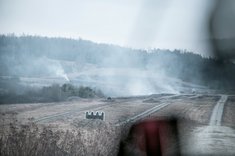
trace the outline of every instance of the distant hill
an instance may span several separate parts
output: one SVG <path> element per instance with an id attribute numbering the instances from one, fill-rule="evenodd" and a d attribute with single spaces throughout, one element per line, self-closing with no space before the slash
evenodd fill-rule
<path id="1" fill-rule="evenodd" d="M 56 72 L 67 73 L 76 73 L 82 68 L 92 66 L 103 68 L 134 68 L 144 70 L 148 70 L 154 73 L 164 73 L 164 75 L 174 78 L 178 78 L 186 82 L 191 82 L 197 84 L 208 86 L 212 88 L 234 88 L 231 86 L 235 86 L 235 66 L 232 62 L 220 63 L 211 58 L 204 58 L 200 55 L 179 50 L 172 51 L 168 50 L 154 49 L 149 51 L 127 48 L 114 45 L 104 44 L 100 44 L 85 40 L 80 39 L 78 40 L 63 38 L 53 38 L 34 36 L 22 36 L 18 37 L 13 35 L 0 35 L 0 76 L 16 76 L 35 77 L 52 76 L 59 73 Z M 62 69 L 53 73 L 53 69 L 58 68 Z"/>

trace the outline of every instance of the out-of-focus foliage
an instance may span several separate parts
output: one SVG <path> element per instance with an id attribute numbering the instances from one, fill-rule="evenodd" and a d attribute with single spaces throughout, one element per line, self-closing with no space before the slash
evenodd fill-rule
<path id="1" fill-rule="evenodd" d="M 25 124 L 19 124 L 16 120 L 6 126 L 7 122 L 3 121 L 1 123 L 6 125 L 0 127 L 1 132 L 0 135 L 0 155 L 9 156 L 14 156 L 18 155 L 23 156 L 42 156 L 40 155 L 49 156 L 66 156 L 89 155 L 117 155 L 118 145 L 120 138 L 120 130 L 116 128 L 111 127 L 111 125 L 100 120 L 96 120 L 92 122 L 84 121 L 82 123 L 75 120 L 71 125 L 75 125 L 70 129 L 66 129 L 54 128 L 49 126 L 45 126 L 41 127 L 32 122 Z"/>

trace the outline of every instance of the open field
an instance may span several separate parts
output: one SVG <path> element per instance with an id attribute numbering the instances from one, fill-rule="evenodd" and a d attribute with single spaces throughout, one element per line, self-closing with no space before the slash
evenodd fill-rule
<path id="1" fill-rule="evenodd" d="M 234 96 L 221 95 L 185 94 L 156 94 L 148 96 L 122 97 L 109 99 L 79 99 L 72 101 L 52 103 L 18 104 L 0 105 L 1 127 L 1 155 L 29 155 L 117 155 L 120 141 L 127 135 L 128 129 L 132 124 L 147 118 L 169 117 L 173 116 L 177 118 L 178 122 L 178 126 L 180 150 L 182 155 L 203 155 L 207 154 L 218 155 L 231 155 L 235 154 L 235 133 L 233 124 L 235 120 L 234 109 Z M 85 111 L 101 111 L 105 113 L 105 120 L 85 119 Z"/>

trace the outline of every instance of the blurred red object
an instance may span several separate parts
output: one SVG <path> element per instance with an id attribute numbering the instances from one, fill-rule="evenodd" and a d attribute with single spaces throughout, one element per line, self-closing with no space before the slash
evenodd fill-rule
<path id="1" fill-rule="evenodd" d="M 172 155 L 180 155 L 179 148 L 178 144 L 179 144 L 178 134 L 177 129 L 177 120 L 174 118 L 167 119 L 161 118 L 163 119 L 149 119 L 145 120 L 133 125 L 130 129 L 129 133 L 127 137 L 120 145 L 119 155 L 136 155 L 151 156 Z"/>

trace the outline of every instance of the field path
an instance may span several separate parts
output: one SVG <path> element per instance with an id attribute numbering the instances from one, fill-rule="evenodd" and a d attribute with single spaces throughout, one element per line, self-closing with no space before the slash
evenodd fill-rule
<path id="1" fill-rule="evenodd" d="M 139 119 L 149 116 L 149 115 L 154 113 L 163 108 L 169 105 L 171 103 L 169 102 L 164 102 L 159 105 L 155 106 L 152 108 L 145 111 L 141 113 L 131 117 L 126 120 L 120 122 L 115 124 L 115 126 L 120 126 L 127 123 L 132 122 L 134 122 Z"/>
<path id="2" fill-rule="evenodd" d="M 87 111 L 95 110 L 97 111 L 102 110 L 106 108 L 110 108 L 116 106 L 125 104 L 128 105 L 133 105 L 137 103 L 138 103 L 138 101 L 142 103 L 142 98 L 140 99 L 127 99 L 123 98 L 125 99 L 114 99 L 117 101 L 111 102 L 107 101 L 106 103 L 102 104 L 84 107 L 71 110 L 59 113 L 57 113 L 40 117 L 34 120 L 35 123 L 44 123 L 52 121 L 60 118 L 64 118 L 70 115 L 75 114 L 81 114 Z M 123 123 L 121 124 L 128 122 L 133 121 L 140 118 L 144 117 L 166 106 L 167 104 L 163 102 L 164 103 L 159 104 L 156 106 L 133 117 L 132 117 L 127 121 L 123 121 Z M 156 98 L 159 100 L 163 100 L 167 98 L 173 98 L 178 96 L 180 95 L 167 95 L 169 96 L 164 96 Z M 142 97 L 145 98 L 147 97 Z"/>
<path id="3" fill-rule="evenodd" d="M 184 148 L 185 153 L 183 154 L 188 155 L 196 154 L 199 155 L 235 155 L 235 131 L 232 127 L 222 126 L 222 119 L 225 114 L 224 113 L 224 106 L 229 98 L 231 98 L 227 95 L 221 95 L 221 97 L 216 104 L 213 109 L 212 114 L 210 118 L 209 124 L 205 126 L 201 126 L 195 127 L 193 131 L 191 132 L 191 136 L 188 141 L 188 142 Z"/>
<path id="4" fill-rule="evenodd" d="M 172 101 L 164 101 L 160 104 L 158 104 L 158 105 L 151 108 L 145 111 L 135 115 L 123 121 L 121 121 L 117 123 L 115 123 L 115 126 L 119 126 L 123 125 L 127 123 L 134 122 L 138 120 L 146 117 L 154 113 L 155 113 L 160 110 L 169 105 L 172 104 Z M 175 94 L 177 95 L 173 95 L 166 97 L 162 97 L 161 100 L 163 100 L 167 98 L 170 99 L 172 99 L 183 96 L 186 96 L 186 95 L 181 95 Z M 187 96 L 191 96 L 192 95 L 188 95 Z"/>
<path id="5" fill-rule="evenodd" d="M 211 116 L 209 125 L 212 126 L 220 126 L 221 124 L 222 117 L 223 115 L 224 105 L 226 102 L 228 98 L 228 95 L 221 95 L 221 97 L 219 101 L 217 103 L 214 108 Z"/>
<path id="6" fill-rule="evenodd" d="M 95 109 L 99 108 L 100 109 L 111 105 L 113 104 L 109 104 L 108 103 L 104 104 L 95 106 L 90 106 L 83 108 L 76 109 L 60 113 L 58 113 L 51 115 L 46 116 L 35 119 L 33 122 L 38 123 L 47 122 L 63 116 L 69 115 L 75 113 L 81 113 L 85 111 L 89 111 L 91 109 Z"/>

